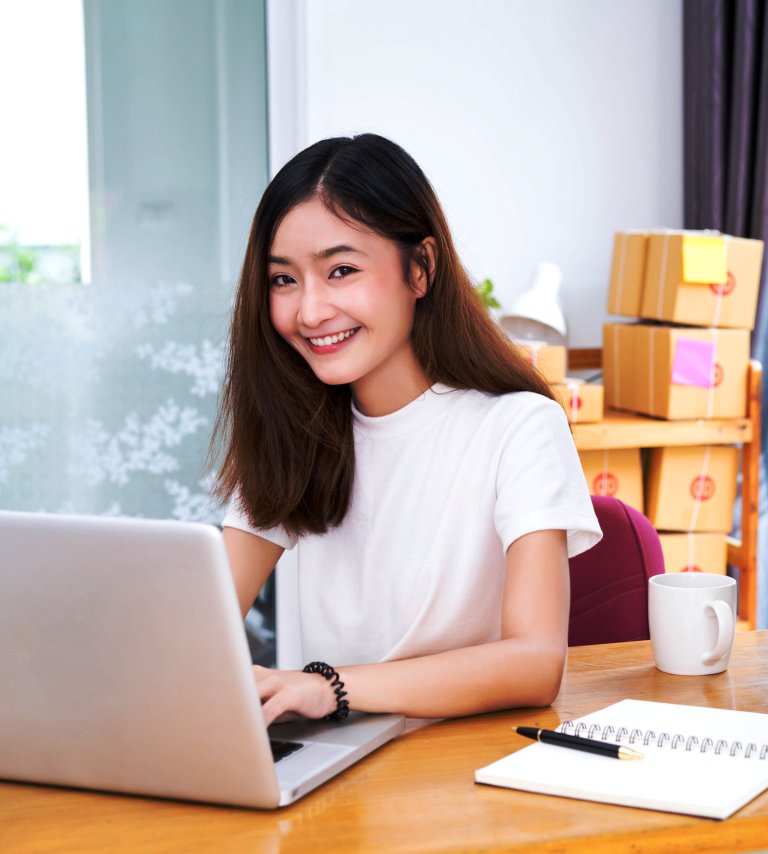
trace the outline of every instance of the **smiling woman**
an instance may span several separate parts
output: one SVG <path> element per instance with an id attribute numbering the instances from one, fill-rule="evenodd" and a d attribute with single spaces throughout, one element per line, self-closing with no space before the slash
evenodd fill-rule
<path id="1" fill-rule="evenodd" d="M 213 447 L 223 451 L 216 492 L 231 505 L 223 524 L 237 592 L 244 614 L 284 550 L 298 545 L 301 631 L 308 672 L 254 669 L 268 723 L 288 710 L 314 718 L 343 716 L 348 708 L 422 716 L 461 715 L 509 706 L 551 703 L 559 688 L 566 647 L 568 603 L 568 556 L 588 549 L 601 537 L 565 418 L 542 378 L 522 358 L 484 308 L 458 258 L 440 204 L 420 167 L 400 147 L 376 134 L 319 141 L 287 163 L 266 190 L 254 218 L 233 315 L 228 367 Z"/>
<path id="2" fill-rule="evenodd" d="M 416 300 L 425 293 L 426 272 L 414 264 L 411 288 L 404 286 L 400 251 L 395 243 L 369 230 L 354 227 L 334 214 L 318 196 L 293 208 L 283 219 L 276 232 L 269 268 L 271 318 L 276 331 L 303 356 L 318 378 L 331 385 L 350 384 L 359 409 L 369 415 L 382 415 L 400 408 L 429 387 L 430 383 L 418 363 L 409 340 Z M 292 262 L 284 257 L 281 246 L 292 247 Z M 434 252 L 434 239 L 428 238 L 425 244 Z"/>

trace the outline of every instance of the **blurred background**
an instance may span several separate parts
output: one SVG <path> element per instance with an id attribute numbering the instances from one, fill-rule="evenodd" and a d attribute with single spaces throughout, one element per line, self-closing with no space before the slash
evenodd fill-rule
<path id="1" fill-rule="evenodd" d="M 385 4 L 363 0 L 2 0 L 0 28 L 7 36 L 0 60 L 6 129 L 0 145 L 0 280 L 1 331 L 0 504 L 18 509 L 132 514 L 210 520 L 203 460 L 214 412 L 229 308 L 252 216 L 268 177 L 301 148 L 322 137 L 372 131 L 394 138 L 416 157 L 438 190 L 466 265 L 478 281 L 489 277 L 503 307 L 527 287 L 539 261 L 552 259 L 564 272 L 561 292 L 572 346 L 599 346 L 614 230 L 655 223 L 678 227 L 682 222 L 681 8 L 669 0 L 547 0 L 534 4 L 504 0 L 394 0 Z"/>
<path id="2" fill-rule="evenodd" d="M 387 0 L 0 0 L 4 128 L 0 143 L 0 508 L 133 515 L 219 522 L 223 513 L 209 501 L 205 456 L 216 407 L 230 307 L 253 213 L 268 179 L 295 153 L 321 137 L 373 131 L 396 140 L 417 159 L 440 195 L 465 265 L 479 282 L 490 277 L 503 310 L 527 288 L 540 261 L 555 262 L 562 272 L 561 298 L 571 347 L 600 347 L 614 232 L 631 228 L 683 227 L 683 0 Z"/>

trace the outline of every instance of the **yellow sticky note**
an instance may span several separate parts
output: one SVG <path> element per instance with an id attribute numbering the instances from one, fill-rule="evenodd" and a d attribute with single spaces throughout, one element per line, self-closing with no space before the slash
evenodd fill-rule
<path id="1" fill-rule="evenodd" d="M 726 243 L 724 237 L 708 237 L 684 235 L 682 249 L 683 257 L 683 280 L 687 282 L 696 283 L 717 284 L 724 283 L 727 279 Z"/>

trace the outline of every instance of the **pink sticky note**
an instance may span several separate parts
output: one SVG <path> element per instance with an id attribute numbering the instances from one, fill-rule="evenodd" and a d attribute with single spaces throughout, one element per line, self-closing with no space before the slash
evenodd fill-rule
<path id="1" fill-rule="evenodd" d="M 672 383 L 676 384 L 709 388 L 713 385 L 714 343 L 682 339 L 678 339 L 676 346 L 672 369 Z"/>

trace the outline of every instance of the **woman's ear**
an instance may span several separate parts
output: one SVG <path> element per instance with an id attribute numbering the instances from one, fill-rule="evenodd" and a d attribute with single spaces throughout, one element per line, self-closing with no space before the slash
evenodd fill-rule
<path id="1" fill-rule="evenodd" d="M 419 261 L 411 261 L 411 279 L 413 288 L 419 298 L 424 297 L 428 292 L 434 280 L 436 265 L 436 240 L 431 236 L 426 238 L 415 248 L 419 256 Z"/>

